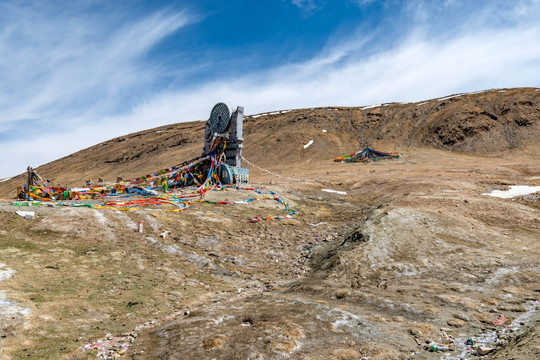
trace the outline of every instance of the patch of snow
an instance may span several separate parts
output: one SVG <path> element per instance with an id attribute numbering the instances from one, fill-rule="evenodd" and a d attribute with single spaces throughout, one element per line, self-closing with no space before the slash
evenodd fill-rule
<path id="1" fill-rule="evenodd" d="M 226 320 L 234 319 L 234 316 L 230 315 L 229 316 L 223 317 L 218 317 L 218 318 L 214 320 L 214 322 L 216 325 L 221 323 Z"/>
<path id="2" fill-rule="evenodd" d="M 30 309 L 22 308 L 17 305 L 17 303 L 11 300 L 7 299 L 5 292 L 0 291 L 0 320 L 3 321 L 3 317 L 9 317 L 22 316 L 26 315 L 30 313 Z M 7 268 L 5 264 L 0 263 L 0 281 L 6 280 L 12 277 L 14 273 L 13 269 Z"/>
<path id="3" fill-rule="evenodd" d="M 150 243 L 155 244 L 157 243 L 157 240 L 154 238 L 150 236 L 146 236 L 145 239 L 149 241 Z"/>
<path id="4" fill-rule="evenodd" d="M 256 114 L 254 115 L 248 115 L 245 117 L 253 118 L 257 118 L 263 116 L 271 115 L 275 115 L 284 114 L 289 112 L 293 110 L 281 110 L 279 111 L 269 112 Z"/>
<path id="5" fill-rule="evenodd" d="M 500 90 L 497 92 L 502 93 L 506 92 L 506 90 Z"/>
<path id="6" fill-rule="evenodd" d="M 196 265 L 201 268 L 203 267 L 207 267 L 211 269 L 217 269 L 217 266 L 209 259 L 203 256 L 199 255 L 195 253 L 188 254 L 184 251 L 176 244 L 170 245 L 166 245 L 161 242 L 150 236 L 146 236 L 145 239 L 160 249 L 170 254 L 177 255 L 186 260 Z"/>
<path id="7" fill-rule="evenodd" d="M 275 115 L 284 114 L 289 112 L 292 110 L 279 110 L 281 111 L 276 111 L 267 113 L 267 115 Z"/>
<path id="8" fill-rule="evenodd" d="M 17 305 L 14 301 L 7 299 L 4 292 L 0 292 L 0 315 L 12 317 L 17 316 L 22 316 L 26 315 L 30 313 L 30 309 L 22 308 Z"/>
<path id="9" fill-rule="evenodd" d="M 507 268 L 501 267 L 503 268 L 499 268 L 484 282 L 488 285 L 492 285 L 497 284 L 501 281 L 498 280 L 503 276 L 520 272 L 520 269 L 517 267 L 511 267 Z"/>
<path id="10" fill-rule="evenodd" d="M 347 193 L 343 191 L 339 191 L 330 189 L 322 189 L 322 191 L 330 193 L 336 193 L 342 195 L 347 195 Z"/>
<path id="11" fill-rule="evenodd" d="M 415 105 L 417 106 L 421 106 L 426 104 L 429 102 L 422 102 L 422 103 Z"/>
<path id="12" fill-rule="evenodd" d="M 512 198 L 519 196 L 532 194 L 535 193 L 540 192 L 540 186 L 522 186 L 516 185 L 518 186 L 509 186 L 510 189 L 505 191 L 501 190 L 494 190 L 490 193 L 482 193 L 482 195 L 492 196 L 495 197 L 507 199 Z"/>
<path id="13" fill-rule="evenodd" d="M 425 272 L 426 272 L 426 270 L 422 270 L 416 267 L 415 265 L 411 264 L 400 263 L 396 263 L 391 266 L 387 266 L 386 268 L 388 271 L 392 271 L 398 275 L 405 276 L 417 276 Z"/>
<path id="14" fill-rule="evenodd" d="M 154 133 L 161 133 L 164 131 L 160 130 L 156 130 L 158 131 L 154 131 Z"/>
<path id="15" fill-rule="evenodd" d="M 368 106 L 362 107 L 360 108 L 363 110 L 370 109 L 380 107 L 381 105 L 382 104 L 377 104 L 375 105 Z"/>
<path id="16" fill-rule="evenodd" d="M 351 327 L 353 328 L 366 322 L 365 320 L 357 315 L 347 311 L 340 309 L 336 308 L 332 308 L 328 313 L 332 315 L 336 314 L 341 317 L 332 323 L 336 328 L 343 327 Z"/>
<path id="17" fill-rule="evenodd" d="M 469 93 L 470 94 L 477 94 L 491 91 L 489 90 L 480 90 L 482 91 L 478 91 Z"/>
<path id="18" fill-rule="evenodd" d="M 98 223 L 102 225 L 106 225 L 107 224 L 107 220 L 105 216 L 102 212 L 97 211 L 93 212 L 93 213 Z"/>
<path id="19" fill-rule="evenodd" d="M 3 178 L 5 179 L 0 179 L 0 183 L 3 182 L 7 181 L 13 178 Z"/>
<path id="20" fill-rule="evenodd" d="M 305 149 L 312 145 L 314 141 L 312 140 L 310 140 L 307 144 L 303 145 L 304 149 Z"/>
<path id="21" fill-rule="evenodd" d="M 461 93 L 463 94 L 458 94 L 442 98 L 437 99 L 438 101 L 442 101 L 447 100 L 453 98 L 459 97 L 464 95 L 466 94 Z"/>
<path id="22" fill-rule="evenodd" d="M 138 228 L 138 224 L 136 223 L 130 218 L 125 214 L 127 213 L 117 210 L 113 210 L 112 212 L 111 210 L 111 215 L 117 220 L 123 224 L 126 228 L 133 230 L 137 230 Z"/>
<path id="23" fill-rule="evenodd" d="M 12 276 L 14 272 L 13 270 L 9 268 L 3 269 L 6 265 L 0 263 L 0 281 L 2 281 L 8 279 Z"/>
<path id="24" fill-rule="evenodd" d="M 309 223 L 308 225 L 310 226 L 317 227 L 321 225 L 327 224 L 327 222 L 322 222 L 318 223 Z"/>
<path id="25" fill-rule="evenodd" d="M 172 244 L 174 245 L 163 245 L 162 247 L 164 250 L 165 251 L 171 254 L 179 254 L 182 252 L 180 247 L 178 245 Z"/>

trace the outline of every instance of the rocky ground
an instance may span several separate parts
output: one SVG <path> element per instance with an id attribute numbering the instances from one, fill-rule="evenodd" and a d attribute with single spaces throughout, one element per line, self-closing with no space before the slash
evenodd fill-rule
<path id="1" fill-rule="evenodd" d="M 526 196 L 515 199 L 500 199 L 481 194 L 512 185 L 540 185 L 540 160 L 534 147 L 492 156 L 468 155 L 423 148 L 408 148 L 401 160 L 362 164 L 340 164 L 313 158 L 297 163 L 292 172 L 271 168 L 273 175 L 251 167 L 251 183 L 259 189 L 275 191 L 302 214 L 298 219 L 248 223 L 248 216 L 284 215 L 283 207 L 270 200 L 227 206 L 199 204 L 179 214 L 162 209 L 117 210 L 62 207 L 13 207 L 7 199 L 0 207 L 0 247 L 1 311 L 0 345 L 2 358 L 72 359 L 95 358 L 98 353 L 137 359 L 447 359 L 474 358 L 483 353 L 494 359 L 537 359 L 540 312 L 540 220 L 537 196 Z M 209 200 L 236 200 L 258 196 L 250 191 L 209 192 Z M 35 211 L 36 219 L 26 220 L 14 213 L 18 209 Z M 144 223 L 144 233 L 136 232 L 139 220 Z M 434 345 L 444 350 L 429 351 Z"/>
<path id="2" fill-rule="evenodd" d="M 17 186 L 24 183 L 24 174 L 0 181 L 0 274 L 0 359 L 93 359 L 97 357 L 147 359 L 451 359 L 485 357 L 496 359 L 539 359 L 540 281 L 540 198 L 538 193 L 505 200 L 483 194 L 517 185 L 539 186 L 540 88 L 520 88 L 461 94 L 416 103 L 289 110 L 246 116 L 244 156 L 258 167 L 250 166 L 251 186 L 278 193 L 301 214 L 299 218 L 248 223 L 248 217 L 285 216 L 284 207 L 271 199 L 226 206 L 199 203 L 179 214 L 171 207 L 125 211 L 61 206 L 20 207 L 11 205 Z M 203 145 L 204 121 L 169 125 L 115 138 L 37 168 L 42 176 L 67 186 L 81 186 L 87 179 L 133 178 L 199 156 Z M 368 144 L 379 150 L 403 152 L 402 159 L 365 164 L 333 163 L 334 157 L 357 151 Z M 261 196 L 253 191 L 208 192 L 208 200 L 242 200 Z M 14 212 L 22 210 L 35 212 L 35 219 L 24 219 Z M 138 223 L 143 222 L 144 232 L 137 232 Z"/>

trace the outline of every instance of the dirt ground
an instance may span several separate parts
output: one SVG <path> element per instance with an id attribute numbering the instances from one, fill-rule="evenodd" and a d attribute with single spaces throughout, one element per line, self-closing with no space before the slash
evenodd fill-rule
<path id="1" fill-rule="evenodd" d="M 0 359 L 87 359 L 104 358 L 165 359 L 473 359 L 485 353 L 488 359 L 539 359 L 540 283 L 540 194 L 504 200 L 482 194 L 516 185 L 540 186 L 540 88 L 520 88 L 461 94 L 415 103 L 346 108 L 340 107 L 289 110 L 246 116 L 244 157 L 257 166 L 244 163 L 250 170 L 250 186 L 277 193 L 301 214 L 298 218 L 248 223 L 248 217 L 286 216 L 283 205 L 269 199 L 234 205 L 197 204 L 182 213 L 169 206 L 126 211 L 59 206 L 16 207 L 11 204 L 17 186 L 24 184 L 24 174 L 0 181 L 0 274 Z M 37 168 L 39 174 L 66 186 L 81 186 L 88 179 L 131 179 L 201 155 L 204 121 L 174 124 L 115 138 Z M 334 163 L 333 158 L 368 146 L 384 151 L 402 152 L 402 159 L 369 163 Z M 236 201 L 262 196 L 252 191 L 208 192 L 208 200 Z M 16 215 L 16 211 L 35 211 L 36 218 L 28 220 Z M 145 231 L 136 232 L 140 221 Z"/>
<path id="2" fill-rule="evenodd" d="M 538 326 L 540 319 L 540 221 L 538 196 L 504 200 L 481 194 L 512 185 L 540 186 L 540 160 L 537 147 L 530 147 L 489 156 L 469 155 L 424 148 L 406 148 L 401 160 L 345 164 L 309 157 L 283 167 L 269 166 L 270 173 L 250 167 L 251 184 L 259 189 L 275 191 L 301 213 L 298 219 L 277 220 L 251 224 L 247 216 L 285 215 L 282 206 L 270 200 L 225 206 L 200 204 L 180 213 L 157 209 L 125 211 L 66 207 L 13 207 L 7 199 L 0 206 L 0 314 L 0 359 L 93 359 L 100 353 L 132 359 L 443 359 L 475 358 L 486 351 L 488 359 L 539 359 Z M 235 200 L 258 196 L 250 191 L 209 192 L 210 199 Z M 16 210 L 36 211 L 36 218 L 28 221 L 14 214 Z M 137 233 L 137 222 L 143 221 L 144 233 Z M 444 350 L 428 351 L 435 344 Z M 501 325 L 494 324 L 503 314 Z M 464 344 L 471 337 L 473 345 Z"/>

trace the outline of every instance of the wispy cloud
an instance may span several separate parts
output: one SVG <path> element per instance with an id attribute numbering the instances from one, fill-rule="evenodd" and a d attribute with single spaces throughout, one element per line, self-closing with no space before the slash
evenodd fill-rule
<path id="1" fill-rule="evenodd" d="M 126 89 L 151 82 L 157 70 L 154 66 L 145 64 L 141 59 L 156 43 L 190 21 L 185 13 L 169 14 L 161 12 L 131 23 L 115 22 L 104 14 L 98 23 L 77 8 L 54 14 L 55 8 L 19 6 L 7 3 L 0 10 L 2 23 L 7 24 L 0 32 L 0 53 L 6 55 L 0 57 L 0 75 L 7 85 L 0 88 L 0 105 L 2 112 L 1 123 L 15 119 L 49 119 L 54 122 L 58 109 L 71 110 L 71 114 L 63 113 L 76 119 L 82 114 L 89 112 L 97 113 L 118 111 L 122 106 L 122 96 Z"/>
<path id="2" fill-rule="evenodd" d="M 334 51 L 342 56 L 330 55 L 302 63 L 290 65 L 262 74 L 206 84 L 193 91 L 162 94 L 135 108 L 130 116 L 149 120 L 157 117 L 167 122 L 179 117 L 174 110 L 175 106 L 181 106 L 183 118 L 202 119 L 215 101 L 224 100 L 232 105 L 239 104 L 244 105 L 249 113 L 279 109 L 331 105 L 344 105 L 357 106 L 390 101 L 416 101 L 460 91 L 471 91 L 490 88 L 534 85 L 540 81 L 540 45 L 536 40 L 540 34 L 540 27 L 527 29 L 506 29 L 498 31 L 481 32 L 448 40 L 444 42 L 434 41 L 422 36 L 414 36 L 406 39 L 400 46 L 363 58 L 362 49 L 340 52 L 341 48 Z"/>
<path id="3" fill-rule="evenodd" d="M 28 164 L 36 165 L 78 148 L 82 145 L 89 145 L 91 141 L 103 139 L 104 115 L 127 112 L 143 93 L 152 91 L 160 72 L 159 64 L 145 62 L 145 55 L 163 39 L 194 20 L 185 12 L 160 11 L 134 20 L 121 16 L 122 9 L 93 9 L 92 4 L 81 6 L 70 4 L 59 6 L 30 2 L 2 2 L 0 6 L 0 74 L 2 81 L 0 96 L 0 176 L 18 171 Z M 129 133 L 128 124 L 117 124 L 112 131 L 112 135 L 118 135 L 122 127 Z M 40 151 L 36 146 L 40 141 L 49 144 L 46 151 Z M 7 158 L 6 153 L 18 155 Z"/>
<path id="4" fill-rule="evenodd" d="M 325 0 L 292 0 L 292 4 L 294 5 L 301 10 L 307 16 L 309 16 L 323 8 Z"/>
<path id="5" fill-rule="evenodd" d="M 357 5 L 361 7 L 368 6 L 380 0 L 351 0 L 352 3 Z"/>
<path id="6" fill-rule="evenodd" d="M 231 104 L 241 104 L 251 113 L 280 109 L 332 105 L 364 105 L 392 101 L 416 101 L 458 92 L 501 87 L 534 86 L 540 83 L 540 27 L 535 20 L 540 8 L 537 0 L 521 2 L 528 6 L 529 11 L 527 17 L 515 18 L 515 9 L 509 8 L 497 13 L 498 4 L 468 13 L 464 11 L 452 15 L 462 18 L 458 25 L 453 24 L 456 18 L 439 19 L 450 15 L 424 1 L 416 1 L 414 6 L 407 6 L 407 16 L 418 16 L 419 8 L 435 17 L 435 22 L 418 20 L 415 26 L 409 26 L 407 32 L 393 35 L 395 39 L 390 47 L 378 47 L 379 37 L 372 38 L 360 32 L 354 34 L 349 38 L 329 45 L 316 57 L 300 63 L 296 63 L 241 77 L 209 82 L 189 91 L 179 91 L 160 94 L 134 108 L 129 116 L 150 120 L 153 116 L 170 122 L 175 118 L 202 119 L 214 102 L 224 100 Z M 175 115 L 174 107 L 179 105 L 183 109 L 182 116 Z M 501 19 L 507 19 L 506 24 L 501 24 Z"/>

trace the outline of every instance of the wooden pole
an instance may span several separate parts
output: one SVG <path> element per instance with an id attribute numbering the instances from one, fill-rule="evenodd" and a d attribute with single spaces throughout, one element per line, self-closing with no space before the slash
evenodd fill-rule
<path id="1" fill-rule="evenodd" d="M 27 181 L 28 187 L 32 186 L 33 184 L 33 168 L 29 166 L 28 165 L 27 172 Z"/>

